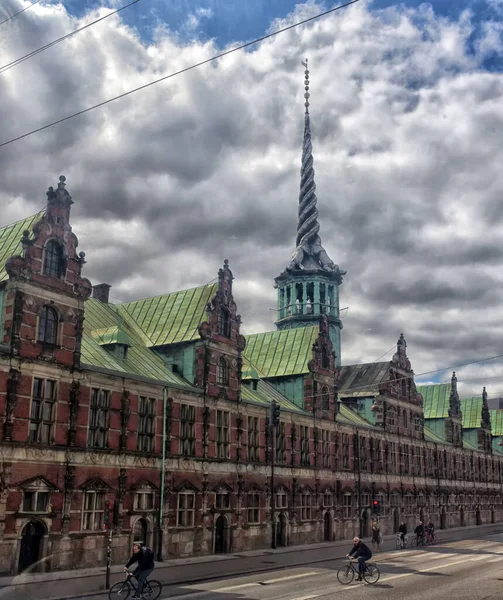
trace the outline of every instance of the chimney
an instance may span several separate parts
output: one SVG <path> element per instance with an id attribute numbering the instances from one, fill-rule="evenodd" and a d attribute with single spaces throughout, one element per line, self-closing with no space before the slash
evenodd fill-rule
<path id="1" fill-rule="evenodd" d="M 92 297 L 98 300 L 103 303 L 108 304 L 109 300 L 109 292 L 111 285 L 104 283 L 93 286 L 93 295 Z"/>

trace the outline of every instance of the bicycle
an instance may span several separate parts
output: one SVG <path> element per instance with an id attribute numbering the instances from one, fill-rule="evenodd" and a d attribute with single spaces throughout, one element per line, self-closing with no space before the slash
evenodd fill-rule
<path id="1" fill-rule="evenodd" d="M 133 574 L 128 572 L 124 580 L 117 583 L 109 589 L 109 596 L 110 600 L 116 600 L 118 596 L 122 600 L 126 600 L 133 590 L 137 594 L 137 586 L 132 582 Z M 156 580 L 147 580 L 144 586 L 142 595 L 145 600 L 157 600 L 161 594 L 162 588 L 162 584 Z"/>
<path id="2" fill-rule="evenodd" d="M 342 585 L 350 585 L 356 576 L 360 576 L 355 567 L 357 561 L 349 559 L 347 564 L 339 568 L 337 572 L 337 578 Z M 380 571 L 375 563 L 365 563 L 365 566 L 363 574 L 363 578 L 367 584 L 376 584 L 380 577 Z"/>
<path id="3" fill-rule="evenodd" d="M 425 540 L 425 544 L 427 545 L 431 545 L 435 543 L 436 542 L 436 538 L 435 534 L 431 532 L 427 532 L 426 535 Z"/>
<path id="4" fill-rule="evenodd" d="M 416 536 L 418 535 L 416 535 L 413 541 L 413 545 L 417 547 L 424 547 L 426 546 L 424 533 L 423 535 Z"/>
<path id="5" fill-rule="evenodd" d="M 406 533 L 402 542 L 401 534 L 399 533 L 397 534 L 396 535 L 396 548 L 399 549 L 406 549 L 408 545 L 408 537 Z"/>

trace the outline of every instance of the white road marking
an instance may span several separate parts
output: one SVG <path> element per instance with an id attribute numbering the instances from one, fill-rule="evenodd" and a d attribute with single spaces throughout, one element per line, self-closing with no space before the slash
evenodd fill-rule
<path id="1" fill-rule="evenodd" d="M 315 598 L 319 597 L 318 593 L 317 595 L 311 595 L 295 598 L 291 600 L 311 600 Z"/>
<path id="2" fill-rule="evenodd" d="M 286 581 L 299 578 L 316 575 L 319 573 L 314 571 L 312 572 L 304 573 L 295 575 L 287 576 L 265 581 L 259 583 L 262 585 L 267 585 L 279 582 Z"/>
<path id="3" fill-rule="evenodd" d="M 493 558 L 487 561 L 489 563 L 493 563 L 498 562 L 502 560 L 503 560 L 503 556 L 499 556 L 494 558 Z"/>
<path id="4" fill-rule="evenodd" d="M 207 590 L 213 593 L 220 592 L 226 592 L 228 591 L 241 589 L 245 588 L 250 587 L 260 586 L 260 584 L 255 582 L 252 582 L 248 583 L 230 586 L 213 590 Z"/>
<path id="5" fill-rule="evenodd" d="M 483 560 L 487 560 L 487 556 L 485 555 L 481 555 L 483 556 L 471 557 L 473 558 L 468 558 L 467 561 L 471 561 L 473 562 Z"/>

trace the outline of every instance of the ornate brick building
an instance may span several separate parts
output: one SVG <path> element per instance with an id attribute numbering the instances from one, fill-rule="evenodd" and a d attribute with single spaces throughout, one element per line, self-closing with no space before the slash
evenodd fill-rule
<path id="1" fill-rule="evenodd" d="M 205 553 L 234 552 L 270 545 L 274 518 L 278 546 L 369 535 L 372 499 L 380 500 L 383 533 L 395 532 L 399 520 L 430 519 L 442 528 L 502 521 L 503 459 L 497 437 L 503 434 L 501 410 L 488 411 L 486 390 L 479 398 L 459 399 L 455 374 L 450 384 L 416 388 L 404 336 L 400 335 L 393 358 L 386 362 L 346 366 L 340 357 L 339 287 L 345 272 L 332 262 L 320 243 L 307 98 L 297 244 L 291 263 L 277 279 L 279 317 L 275 331 L 244 337 L 232 289 L 233 277 L 226 260 L 218 273 L 218 283 L 119 305 L 109 303 L 107 284 L 93 286 L 82 274 L 86 259 L 70 226 L 71 199 L 62 176 L 56 190 L 49 188 L 46 211 L 0 229 L 0 571 L 53 570 L 104 564 L 106 548 L 105 517 L 110 506 L 114 562 L 124 561 L 135 538 L 153 546 L 158 558 Z M 273 454 L 268 420 L 272 400 L 282 407 Z M 273 455 L 276 478 L 271 486 Z M 273 493 L 277 510 L 270 511 Z"/>

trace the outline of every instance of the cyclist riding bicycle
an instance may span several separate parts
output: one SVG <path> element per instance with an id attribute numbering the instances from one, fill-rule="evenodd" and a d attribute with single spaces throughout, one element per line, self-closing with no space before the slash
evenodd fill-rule
<path id="1" fill-rule="evenodd" d="M 153 571 L 155 565 L 152 551 L 140 542 L 135 542 L 133 545 L 133 554 L 123 570 L 129 572 L 129 567 L 137 561 L 138 565 L 132 574 L 137 579 L 138 583 L 136 594 L 132 599 L 138 599 L 142 598 L 142 593 L 147 579 Z"/>
<path id="2" fill-rule="evenodd" d="M 402 522 L 400 526 L 398 531 L 399 531 L 402 548 L 405 547 L 405 537 L 407 534 L 407 526 L 405 522 Z"/>
<path id="3" fill-rule="evenodd" d="M 428 525 L 426 527 L 427 540 L 432 543 L 435 539 L 435 531 L 433 523 L 430 521 Z"/>
<path id="4" fill-rule="evenodd" d="M 365 563 L 372 558 L 372 552 L 368 546 L 356 536 L 353 540 L 354 546 L 350 553 L 346 555 L 347 559 L 352 557 L 357 559 L 359 564 L 359 576 L 356 581 L 362 581 L 364 569 L 365 569 Z"/>
<path id="5" fill-rule="evenodd" d="M 423 524 L 421 520 L 415 529 L 414 533 L 415 533 L 416 537 L 416 541 L 418 546 L 423 543 L 424 543 L 424 539 L 425 529 Z"/>

